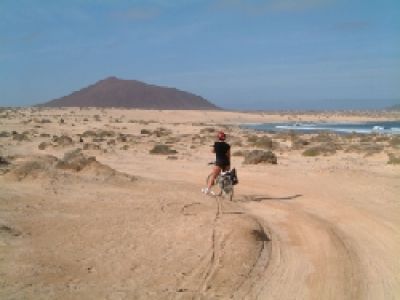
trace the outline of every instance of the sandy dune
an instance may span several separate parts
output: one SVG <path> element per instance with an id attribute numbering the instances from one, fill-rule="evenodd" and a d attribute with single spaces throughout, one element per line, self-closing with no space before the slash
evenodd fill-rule
<path id="1" fill-rule="evenodd" d="M 336 153 L 310 157 L 302 155 L 303 149 L 294 148 L 293 139 L 271 135 L 279 164 L 243 164 L 243 155 L 233 156 L 233 165 L 238 169 L 240 182 L 235 191 L 234 201 L 202 195 L 200 190 L 209 171 L 206 163 L 214 159 L 209 151 L 216 129 L 225 128 L 234 150 L 249 151 L 257 147 L 250 142 L 251 132 L 238 128 L 237 124 L 286 120 L 370 120 L 376 118 L 399 118 L 394 115 L 289 115 L 254 113 L 183 111 L 159 111 L 78 109 L 52 110 L 25 109 L 1 112 L 0 125 L 0 235 L 0 299 L 400 299 L 400 209 L 400 166 L 387 163 L 389 154 L 398 155 L 400 151 L 396 140 L 376 137 L 347 140 L 335 136 Z M 156 144 L 168 145 L 174 152 L 167 154 L 149 154 Z"/>

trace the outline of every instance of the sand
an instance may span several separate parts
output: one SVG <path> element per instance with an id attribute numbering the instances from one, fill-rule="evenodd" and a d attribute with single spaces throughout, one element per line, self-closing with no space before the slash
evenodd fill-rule
<path id="1" fill-rule="evenodd" d="M 0 299 L 400 299 L 400 293 L 400 164 L 388 164 L 389 155 L 400 156 L 400 147 L 393 138 L 374 135 L 345 138 L 334 135 L 327 142 L 324 135 L 295 136 L 257 133 L 257 137 L 268 136 L 273 140 L 273 149 L 266 149 L 251 142 L 254 132 L 239 128 L 239 124 L 277 121 L 349 121 L 399 119 L 397 114 L 319 113 L 250 113 L 203 111 L 156 111 L 105 109 L 48 109 L 27 108 L 0 111 L 0 198 Z M 232 157 L 232 165 L 238 170 L 239 180 L 233 200 L 204 195 L 200 191 L 211 168 L 206 164 L 214 159 L 209 146 L 214 142 L 215 130 L 225 129 L 233 152 L 242 151 Z M 243 164 L 243 154 L 255 149 L 271 150 L 277 155 L 279 164 Z M 303 150 L 318 145 L 335 147 L 334 153 L 325 153 L 315 156 L 303 156 Z M 156 144 L 168 145 L 173 151 L 168 154 L 149 154 Z M 304 145 L 295 144 L 300 138 L 309 142 Z"/>

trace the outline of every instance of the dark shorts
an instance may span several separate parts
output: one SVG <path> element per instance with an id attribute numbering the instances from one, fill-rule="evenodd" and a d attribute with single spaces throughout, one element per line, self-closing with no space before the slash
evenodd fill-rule
<path id="1" fill-rule="evenodd" d="M 228 169 L 229 169 L 230 166 L 230 162 L 217 161 L 216 160 L 215 165 L 219 167 L 224 171 Z"/>

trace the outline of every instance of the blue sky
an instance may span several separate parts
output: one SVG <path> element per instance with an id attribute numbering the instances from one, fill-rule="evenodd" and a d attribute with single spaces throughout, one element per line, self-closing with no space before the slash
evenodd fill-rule
<path id="1" fill-rule="evenodd" d="M 291 109 L 378 108 L 400 102 L 400 0 L 213 0 L 150 0 L 146 1 L 108 0 L 51 0 L 0 0 L 0 106 L 20 106 L 36 104 L 63 96 L 109 76 L 139 80 L 155 84 L 175 87 L 198 94 L 223 107 L 235 109 Z"/>

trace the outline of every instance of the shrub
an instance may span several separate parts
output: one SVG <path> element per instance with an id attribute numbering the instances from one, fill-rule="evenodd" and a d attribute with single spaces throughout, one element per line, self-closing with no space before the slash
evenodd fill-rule
<path id="1" fill-rule="evenodd" d="M 390 140 L 390 145 L 393 147 L 400 147 L 400 136 L 393 136 Z"/>
<path id="2" fill-rule="evenodd" d="M 326 132 L 322 132 L 318 134 L 317 135 L 312 137 L 311 140 L 313 142 L 318 142 L 327 143 L 332 142 L 336 139 L 336 135 L 331 133 Z"/>
<path id="3" fill-rule="evenodd" d="M 167 145 L 157 144 L 149 152 L 152 154 L 160 154 L 165 155 L 172 154 L 176 154 L 177 152 L 176 150 L 172 149 Z"/>
<path id="4" fill-rule="evenodd" d="M 117 141 L 120 142 L 127 142 L 127 136 L 123 134 L 119 134 L 117 138 Z"/>
<path id="5" fill-rule="evenodd" d="M 43 142 L 39 144 L 38 147 L 39 150 L 45 150 L 49 145 L 49 143 L 45 142 Z"/>
<path id="6" fill-rule="evenodd" d="M 96 134 L 96 136 L 101 138 L 108 137 L 113 137 L 117 134 L 113 131 L 109 130 L 99 130 Z"/>
<path id="7" fill-rule="evenodd" d="M 233 151 L 232 156 L 244 156 L 244 152 L 240 150 L 234 152 Z"/>
<path id="8" fill-rule="evenodd" d="M 264 163 L 277 164 L 277 156 L 271 151 L 255 150 L 253 150 L 245 154 L 244 164 L 255 164 Z"/>
<path id="9" fill-rule="evenodd" d="M 323 156 L 331 155 L 336 153 L 336 145 L 332 143 L 326 143 L 324 144 L 323 144 L 311 147 L 305 150 L 302 154 L 304 156 L 314 156 L 325 155 Z"/>
<path id="10" fill-rule="evenodd" d="M 1 156 L 0 157 L 0 166 L 6 166 L 10 164 L 10 163 L 5 157 Z"/>
<path id="11" fill-rule="evenodd" d="M 263 136 L 259 138 L 254 142 L 254 146 L 261 148 L 268 149 L 272 149 L 273 145 L 272 139 L 267 136 Z"/>
<path id="12" fill-rule="evenodd" d="M 21 133 L 23 134 L 16 133 L 14 134 L 13 135 L 13 140 L 20 141 L 29 141 L 29 138 L 25 135 L 27 134 Z"/>
<path id="13" fill-rule="evenodd" d="M 153 134 L 157 136 L 157 137 L 161 137 L 166 136 L 172 134 L 172 131 L 168 129 L 160 127 L 153 131 Z"/>
<path id="14" fill-rule="evenodd" d="M 73 144 L 73 141 L 71 137 L 64 135 L 63 135 L 59 137 L 57 136 L 53 136 L 52 141 L 53 142 L 60 146 L 68 146 Z"/>
<path id="15" fill-rule="evenodd" d="M 400 164 L 400 156 L 397 156 L 391 153 L 387 155 L 389 156 L 388 157 L 389 159 L 387 163 L 390 164 Z"/>
<path id="16" fill-rule="evenodd" d="M 3 131 L 1 132 L 0 133 L 0 137 L 10 137 L 11 135 L 9 132 Z"/>
<path id="17" fill-rule="evenodd" d="M 257 135 L 251 135 L 247 136 L 247 141 L 250 143 L 255 143 L 257 141 L 258 137 Z"/>
<path id="18" fill-rule="evenodd" d="M 243 145 L 242 142 L 241 138 L 237 137 L 229 137 L 229 143 L 233 146 L 241 147 Z"/>
<path id="19" fill-rule="evenodd" d="M 91 130 L 88 130 L 82 133 L 82 137 L 94 137 L 96 136 L 96 132 Z"/>
<path id="20" fill-rule="evenodd" d="M 80 171 L 88 165 L 97 160 L 96 159 L 95 157 L 88 157 L 83 154 L 80 149 L 75 149 L 75 150 L 65 153 L 64 158 L 56 163 L 56 168 L 63 169 L 71 169 L 76 171 Z"/>
<path id="21" fill-rule="evenodd" d="M 309 145 L 310 143 L 310 141 L 304 139 L 297 136 L 293 136 L 295 137 L 291 138 L 291 148 L 295 150 L 299 150 L 304 148 L 304 147 Z"/>
<path id="22" fill-rule="evenodd" d="M 101 149 L 100 146 L 101 145 L 89 143 L 85 143 L 83 146 L 83 150 L 99 150 Z"/>
<path id="23" fill-rule="evenodd" d="M 141 132 L 139 133 L 146 135 L 151 135 L 151 131 L 147 129 L 141 129 Z"/>
<path id="24" fill-rule="evenodd" d="M 200 134 L 213 133 L 217 132 L 216 131 L 216 129 L 211 127 L 205 127 L 207 128 L 203 128 L 200 130 Z"/>
<path id="25" fill-rule="evenodd" d="M 366 153 L 367 155 L 371 155 L 383 151 L 384 147 L 383 145 L 377 144 L 373 142 L 367 143 L 363 143 L 351 145 L 345 149 L 345 152 Z"/>

